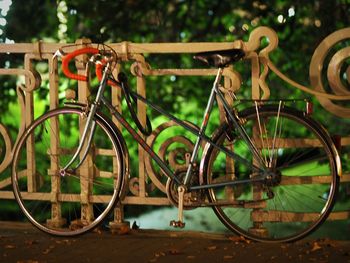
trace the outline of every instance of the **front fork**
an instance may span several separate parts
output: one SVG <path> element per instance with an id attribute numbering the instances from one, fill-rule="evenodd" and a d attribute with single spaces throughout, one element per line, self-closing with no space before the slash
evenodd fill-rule
<path id="1" fill-rule="evenodd" d="M 67 175 L 74 174 L 75 170 L 79 168 L 86 158 L 88 154 L 95 129 L 96 125 L 96 121 L 94 119 L 97 109 L 102 99 L 104 90 L 106 86 L 109 72 L 110 64 L 108 63 L 105 68 L 103 74 L 102 79 L 100 83 L 96 97 L 90 108 L 86 122 L 84 130 L 82 134 L 80 142 L 78 147 L 75 153 L 72 158 L 65 166 L 65 167 L 60 170 L 60 175 L 63 176 Z M 85 144 L 85 148 L 78 164 L 73 168 L 68 168 L 75 162 L 82 151 Z"/>
<path id="2" fill-rule="evenodd" d="M 88 115 L 85 127 L 78 147 L 75 153 L 72 158 L 65 166 L 65 167 L 60 170 L 60 175 L 63 176 L 68 175 L 72 173 L 74 173 L 75 170 L 79 168 L 86 158 L 88 154 L 95 129 L 96 125 L 96 121 L 93 118 L 96 112 L 96 105 L 92 105 L 91 109 Z M 80 159 L 79 163 L 72 169 L 69 168 L 75 161 L 78 157 L 82 151 L 82 150 L 85 144 L 85 146 L 82 157 Z"/>

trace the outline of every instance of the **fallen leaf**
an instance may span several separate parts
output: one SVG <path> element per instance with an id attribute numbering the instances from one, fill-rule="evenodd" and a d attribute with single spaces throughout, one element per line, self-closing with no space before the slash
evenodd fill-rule
<path id="1" fill-rule="evenodd" d="M 319 242 L 314 242 L 312 247 L 311 252 L 317 251 L 318 250 L 323 248 L 317 243 Z"/>
<path id="2" fill-rule="evenodd" d="M 129 225 L 122 225 L 121 227 L 117 229 L 113 229 L 112 232 L 113 234 L 124 235 L 129 233 L 130 232 L 130 228 Z"/>
<path id="3" fill-rule="evenodd" d="M 211 246 L 207 247 L 207 250 L 211 250 L 210 251 L 218 249 L 217 248 L 217 246 L 213 245 L 215 246 Z"/>
<path id="4" fill-rule="evenodd" d="M 233 256 L 231 255 L 226 255 L 222 258 L 224 258 L 224 260 L 228 260 L 233 258 Z"/>
<path id="5" fill-rule="evenodd" d="M 252 243 L 251 242 L 251 240 L 244 238 L 246 237 L 240 236 L 233 236 L 229 237 L 229 239 L 237 244 L 240 242 L 248 244 Z"/>
<path id="6" fill-rule="evenodd" d="M 41 253 L 46 255 L 50 253 L 51 249 L 47 248 L 49 249 L 46 249 Z"/>
<path id="7" fill-rule="evenodd" d="M 242 239 L 241 238 L 240 236 L 230 236 L 229 239 L 230 240 L 234 242 L 238 242 Z"/>
<path id="8" fill-rule="evenodd" d="M 35 240 L 25 240 L 24 244 L 25 242 L 25 245 L 29 245 L 30 246 L 34 244 L 35 244 L 39 243 Z"/>
<path id="9" fill-rule="evenodd" d="M 165 256 L 165 253 L 163 252 L 158 252 L 160 253 L 155 253 L 155 257 L 158 257 Z"/>
<path id="10" fill-rule="evenodd" d="M 56 247 L 54 245 L 50 245 L 52 246 L 48 246 L 50 247 L 46 249 L 41 253 L 45 254 L 49 254 L 52 250 L 52 249 Z"/>
<path id="11" fill-rule="evenodd" d="M 14 245 L 8 244 L 10 245 L 6 245 L 5 248 L 9 249 L 13 249 L 17 247 Z"/>
<path id="12" fill-rule="evenodd" d="M 98 227 L 92 230 L 94 231 L 91 232 L 98 234 L 102 234 L 102 232 L 100 228 Z"/>
<path id="13" fill-rule="evenodd" d="M 182 253 L 177 249 L 173 248 L 174 249 L 171 249 L 168 251 L 170 255 L 178 255 Z"/>

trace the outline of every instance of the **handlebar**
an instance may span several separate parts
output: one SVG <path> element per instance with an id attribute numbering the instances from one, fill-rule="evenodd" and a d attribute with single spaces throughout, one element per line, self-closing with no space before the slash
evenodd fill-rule
<path id="1" fill-rule="evenodd" d="M 76 74 L 71 72 L 69 68 L 69 62 L 74 58 L 77 56 L 84 54 L 98 54 L 99 52 L 100 51 L 96 48 L 86 47 L 74 51 L 62 57 L 62 69 L 64 74 L 69 78 L 81 81 L 87 81 L 87 76 L 83 75 Z"/>
<path id="2" fill-rule="evenodd" d="M 99 49 L 91 47 L 83 47 L 85 48 L 78 49 L 62 57 L 62 69 L 64 74 L 69 78 L 74 79 L 80 81 L 88 81 L 88 77 L 84 75 L 75 74 L 70 71 L 69 66 L 70 61 L 77 56 L 85 54 L 91 54 L 94 56 L 89 60 L 95 64 L 96 74 L 97 78 L 101 81 L 103 75 L 103 71 L 106 65 L 110 62 L 116 62 L 117 60 L 116 53 L 112 53 L 108 54 L 109 49 L 107 52 L 108 55 L 104 54 L 103 50 L 100 51 Z M 110 77 L 107 81 L 107 85 L 113 86 L 117 86 L 121 88 L 123 92 L 131 115 L 134 120 L 137 127 L 144 135 L 149 136 L 152 131 L 151 122 L 146 114 L 146 124 L 144 128 L 138 117 L 133 105 L 137 104 L 137 98 L 130 90 L 128 84 L 127 78 L 123 73 L 119 73 L 118 77 L 118 81 L 114 80 L 113 81 Z M 60 49 L 57 54 L 62 54 Z"/>
<path id="3" fill-rule="evenodd" d="M 88 81 L 88 77 L 84 75 L 77 74 L 70 71 L 69 66 L 70 61 L 73 59 L 77 56 L 85 54 L 90 54 L 95 55 L 100 54 L 100 50 L 96 48 L 90 47 L 83 47 L 85 48 L 78 49 L 62 57 L 62 70 L 63 72 L 68 78 L 80 81 Z M 98 79 L 101 80 L 103 75 L 103 71 L 104 67 L 107 63 L 107 59 L 103 58 L 96 63 L 95 64 L 95 73 Z M 118 85 L 114 81 L 108 80 L 107 84 L 112 86 L 116 86 Z"/>

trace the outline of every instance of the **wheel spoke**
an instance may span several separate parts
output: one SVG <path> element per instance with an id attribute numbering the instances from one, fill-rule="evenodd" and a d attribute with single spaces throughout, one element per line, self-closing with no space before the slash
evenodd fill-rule
<path id="1" fill-rule="evenodd" d="M 49 112 L 41 117 L 28 128 L 28 132 L 21 138 L 15 151 L 14 160 L 13 186 L 16 198 L 21 208 L 30 221 L 41 230 L 55 235 L 70 236 L 83 233 L 98 225 L 112 208 L 119 195 L 124 166 L 122 162 L 122 154 L 116 147 L 114 136 L 109 127 L 103 120 L 98 119 L 88 156 L 76 172 L 62 176 L 60 171 L 71 159 L 79 144 L 81 127 L 83 121 L 81 111 L 77 109 L 65 108 Z M 74 167 L 80 160 L 76 160 L 72 165 Z"/>
<path id="2" fill-rule="evenodd" d="M 234 199 L 246 204 L 244 207 L 230 206 L 223 207 L 215 206 L 214 211 L 219 218 L 229 229 L 254 240 L 269 242 L 291 241 L 299 239 L 312 232 L 326 219 L 333 205 L 337 186 L 337 171 L 332 150 L 328 144 L 328 140 L 317 125 L 302 114 L 297 113 L 279 103 L 275 106 L 262 106 L 256 105 L 238 115 L 245 120 L 244 128 L 246 132 L 266 163 L 273 177 L 262 184 L 253 183 L 242 186 L 232 186 L 230 191 L 224 191 L 220 188 L 208 190 L 209 201 L 225 201 Z M 205 165 L 203 171 L 208 183 L 219 182 L 224 178 L 250 179 L 260 175 L 249 166 L 244 163 L 236 161 L 214 149 L 209 148 L 202 161 Z M 257 164 L 254 156 L 242 138 L 237 138 L 229 143 L 225 135 L 230 126 L 226 125 L 213 139 L 216 143 L 224 145 L 230 144 L 236 153 L 250 162 Z M 312 144 L 295 146 L 294 140 L 305 139 L 314 143 Z M 249 202 L 255 200 L 265 200 L 261 202 Z"/>

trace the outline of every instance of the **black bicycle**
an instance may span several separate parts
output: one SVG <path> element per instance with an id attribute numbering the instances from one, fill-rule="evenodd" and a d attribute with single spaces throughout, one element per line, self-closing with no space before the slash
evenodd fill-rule
<path id="1" fill-rule="evenodd" d="M 90 54 L 89 65 L 96 65 L 96 74 L 100 80 L 96 96 L 92 102 L 85 105 L 74 102 L 67 103 L 65 107 L 49 111 L 37 119 L 27 128 L 14 150 L 12 179 L 15 197 L 24 213 L 35 226 L 50 234 L 68 236 L 80 234 L 90 230 L 100 223 L 123 196 L 126 190 L 126 180 L 129 175 L 129 154 L 121 132 L 103 110 L 108 109 L 115 119 L 143 148 L 167 176 L 166 192 L 169 199 L 178 208 L 179 217 L 170 224 L 176 227 L 183 227 L 183 209 L 211 206 L 219 219 L 232 231 L 253 240 L 269 242 L 293 241 L 302 238 L 316 229 L 328 216 L 335 200 L 341 168 L 339 155 L 327 131 L 306 113 L 287 106 L 283 100 L 273 103 L 265 101 L 251 101 L 252 106 L 239 111 L 228 104 L 220 84 L 224 68 L 245 57 L 244 50 L 238 49 L 200 53 L 194 57 L 218 69 L 200 127 L 196 127 L 175 117 L 140 95 L 130 90 L 125 76 L 122 72 L 115 78 L 112 72 L 120 57 L 112 49 L 83 47 L 62 57 L 63 72 L 70 78 L 88 82 L 89 77 L 72 73 L 69 69 L 70 60 L 82 54 Z M 146 137 L 152 130 L 148 117 L 145 126 L 140 122 L 134 109 L 133 103 L 139 101 L 168 118 L 195 135 L 197 138 L 186 169 L 172 170 L 166 162 L 162 160 L 104 95 L 107 85 L 122 89 L 130 113 L 138 128 Z M 211 136 L 206 135 L 206 129 L 210 120 L 210 114 L 217 100 L 223 105 L 226 119 Z"/>

